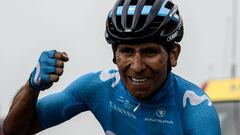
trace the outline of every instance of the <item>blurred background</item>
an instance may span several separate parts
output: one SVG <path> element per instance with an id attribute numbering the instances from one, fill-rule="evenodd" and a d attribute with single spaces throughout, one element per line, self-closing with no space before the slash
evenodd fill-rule
<path id="1" fill-rule="evenodd" d="M 88 72 L 116 67 L 112 62 L 112 54 L 110 45 L 107 44 L 104 37 L 105 21 L 108 12 L 112 7 L 115 0 L 101 1 L 59 0 L 0 0 L 0 76 L 0 117 L 4 117 L 7 113 L 12 100 L 18 90 L 27 80 L 36 63 L 41 52 L 45 50 L 55 49 L 59 51 L 64 51 L 68 53 L 70 61 L 66 63 L 64 73 L 59 82 L 55 84 L 51 89 L 41 93 L 41 96 L 61 90 L 75 79 L 80 76 Z M 181 43 L 182 49 L 177 67 L 174 70 L 175 73 L 189 80 L 202 87 L 205 82 L 209 80 L 228 79 L 233 79 L 240 76 L 240 67 L 239 63 L 240 57 L 240 50 L 239 46 L 240 40 L 239 36 L 240 28 L 239 24 L 240 20 L 240 12 L 238 8 L 240 4 L 237 0 L 173 0 L 177 3 L 184 21 L 185 34 Z M 38 135 L 63 135 L 67 134 L 72 135 L 80 133 L 91 135 L 103 135 L 104 133 L 92 114 L 88 112 L 84 112 L 71 120 L 58 126 L 45 131 Z M 239 131 L 230 135 L 238 135 Z"/>

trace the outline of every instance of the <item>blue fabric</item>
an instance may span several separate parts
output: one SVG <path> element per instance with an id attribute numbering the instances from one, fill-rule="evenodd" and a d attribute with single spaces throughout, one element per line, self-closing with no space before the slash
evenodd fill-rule
<path id="1" fill-rule="evenodd" d="M 49 73 L 50 74 L 55 72 L 56 60 L 54 56 L 56 52 L 56 50 L 52 50 L 50 51 L 46 51 L 42 52 L 42 53 L 40 57 L 36 66 L 31 74 L 29 81 L 30 85 L 36 90 L 38 91 L 47 89 L 48 88 L 54 84 L 50 81 L 49 77 Z"/>
<path id="2" fill-rule="evenodd" d="M 159 92 L 150 99 L 146 101 L 139 100 L 132 96 L 127 90 L 120 79 L 119 74 L 117 70 L 108 70 L 106 71 L 102 71 L 95 73 L 90 73 L 83 76 L 71 83 L 66 89 L 61 92 L 44 97 L 37 102 L 37 110 L 40 122 L 44 129 L 57 125 L 84 111 L 91 111 L 100 123 L 107 135 L 168 135 L 220 135 L 220 126 L 218 116 L 214 106 L 213 105 L 206 94 L 199 88 L 193 84 L 172 73 L 169 74 L 167 81 L 163 89 L 159 90 Z"/>

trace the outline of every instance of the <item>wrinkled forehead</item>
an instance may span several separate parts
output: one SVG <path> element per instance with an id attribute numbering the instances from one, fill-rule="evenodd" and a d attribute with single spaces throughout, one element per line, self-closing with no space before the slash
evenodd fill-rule
<path id="1" fill-rule="evenodd" d="M 159 43 L 154 43 L 148 42 L 150 43 L 120 43 L 112 45 L 114 51 L 115 50 L 116 52 L 117 48 L 121 47 L 120 48 L 128 47 L 131 48 L 164 48 L 164 45 Z"/>
<path id="2" fill-rule="evenodd" d="M 119 44 L 118 47 L 122 47 L 137 48 L 159 48 L 164 47 L 160 44 L 156 43 L 147 43 L 135 44 L 131 44 L 121 43 L 123 44 Z"/>
<path id="3" fill-rule="evenodd" d="M 151 42 L 147 42 L 145 43 L 118 43 L 112 44 L 112 49 L 114 54 L 115 53 L 119 47 L 131 47 L 136 48 L 134 47 L 149 48 L 149 47 L 164 49 L 168 54 L 173 47 L 174 49 L 175 44 L 174 43 L 170 44 L 166 44 Z"/>

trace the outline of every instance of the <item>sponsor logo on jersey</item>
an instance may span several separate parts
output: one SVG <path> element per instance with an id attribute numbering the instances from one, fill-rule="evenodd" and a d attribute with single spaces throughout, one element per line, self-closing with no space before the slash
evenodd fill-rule
<path id="1" fill-rule="evenodd" d="M 166 113 L 166 110 L 163 108 L 158 108 L 155 113 L 156 113 L 156 116 L 160 118 L 164 117 Z"/>
<path id="2" fill-rule="evenodd" d="M 167 112 L 166 109 L 165 109 L 161 107 L 157 108 L 154 112 L 154 115 L 153 115 L 149 117 L 149 116 L 144 118 L 145 121 L 150 122 L 154 122 L 164 124 L 173 124 L 175 123 L 171 120 L 162 118 L 166 115 Z"/>
<path id="3" fill-rule="evenodd" d="M 135 107 L 135 105 L 130 103 L 130 101 L 126 99 L 125 99 L 121 96 L 120 96 L 116 98 L 117 101 L 122 104 L 124 108 L 131 110 L 133 110 Z"/>
<path id="4" fill-rule="evenodd" d="M 166 124 L 173 124 L 175 123 L 171 120 L 166 119 L 162 119 L 165 115 L 167 111 L 163 108 L 159 108 L 152 112 L 155 115 L 149 116 L 144 117 L 144 121 L 149 122 L 159 123 Z M 131 112 L 130 110 L 126 108 L 126 105 L 122 106 L 120 106 L 116 104 L 113 103 L 113 101 L 110 101 L 109 104 L 110 104 L 110 108 L 115 111 L 122 115 L 126 116 L 126 117 L 134 119 L 137 119 L 136 113 L 140 113 L 132 110 Z M 130 108 L 134 107 L 130 104 L 128 104 Z M 124 101 L 126 101 L 125 99 Z"/>
<path id="5" fill-rule="evenodd" d="M 121 102 L 119 103 L 124 103 L 124 98 L 122 96 L 118 96 L 117 99 L 117 101 Z"/>
<path id="6" fill-rule="evenodd" d="M 194 91 L 188 90 L 184 93 L 183 100 L 183 107 L 185 108 L 187 103 L 187 99 L 189 99 L 189 101 L 190 105 L 195 106 L 199 105 L 205 101 L 208 101 L 208 106 L 212 106 L 212 102 L 210 100 L 207 95 L 203 94 L 202 96 L 197 95 Z"/>
<path id="7" fill-rule="evenodd" d="M 113 89 L 117 84 L 118 84 L 120 80 L 120 76 L 118 72 L 110 73 L 110 70 L 106 70 L 101 72 L 99 78 L 101 79 L 99 80 L 106 81 L 110 79 L 114 78 L 115 81 L 113 82 L 111 86 L 112 86 Z"/>
<path id="8" fill-rule="evenodd" d="M 123 115 L 130 118 L 135 119 L 136 119 L 136 116 L 131 112 L 122 107 L 115 104 L 111 101 L 109 102 L 110 104 L 110 108 L 115 111 L 118 112 Z"/>
<path id="9" fill-rule="evenodd" d="M 171 120 L 159 119 L 154 118 L 156 119 L 152 118 L 145 118 L 145 121 L 150 122 L 155 122 L 163 124 L 173 124 L 175 123 Z"/>

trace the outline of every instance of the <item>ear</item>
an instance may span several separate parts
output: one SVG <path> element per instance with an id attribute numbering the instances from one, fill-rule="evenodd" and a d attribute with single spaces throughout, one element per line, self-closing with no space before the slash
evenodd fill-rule
<path id="1" fill-rule="evenodd" d="M 112 60 L 115 65 L 116 63 L 116 58 L 115 54 L 112 55 L 114 55 Z"/>
<path id="2" fill-rule="evenodd" d="M 112 44 L 112 49 L 113 55 L 113 59 L 112 59 L 114 64 L 116 64 L 116 53 L 118 46 L 118 44 Z"/>
<path id="3" fill-rule="evenodd" d="M 181 46 L 177 43 L 170 51 L 170 59 L 171 67 L 175 67 L 177 64 L 178 57 L 180 53 L 181 49 Z"/>

